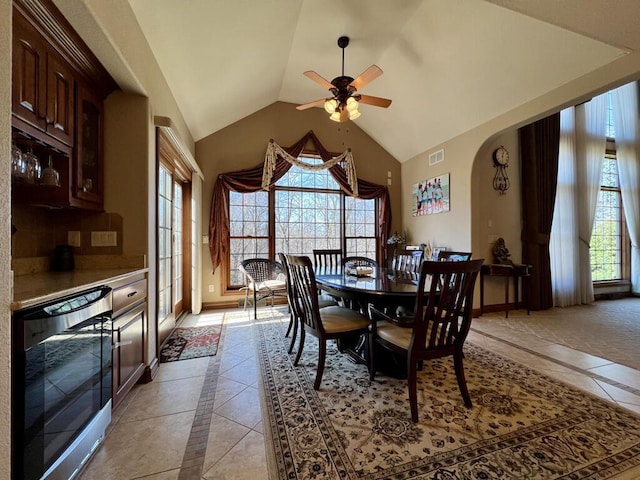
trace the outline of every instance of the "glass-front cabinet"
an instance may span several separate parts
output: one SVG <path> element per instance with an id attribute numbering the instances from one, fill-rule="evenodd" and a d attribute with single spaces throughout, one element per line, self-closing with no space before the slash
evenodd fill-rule
<path id="1" fill-rule="evenodd" d="M 79 199 L 102 205 L 103 199 L 102 137 L 102 101 L 88 89 L 78 82 L 76 109 L 77 114 L 76 123 L 77 127 L 74 172 L 74 196 Z"/>

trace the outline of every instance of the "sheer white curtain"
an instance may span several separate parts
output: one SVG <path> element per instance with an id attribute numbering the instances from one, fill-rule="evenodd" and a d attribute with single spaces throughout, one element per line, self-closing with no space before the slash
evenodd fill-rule
<path id="1" fill-rule="evenodd" d="M 594 298 L 590 260 L 589 247 L 601 177 L 602 163 L 606 147 L 606 129 L 607 93 L 594 98 L 588 102 L 561 112 L 561 137 L 559 157 L 558 187 L 551 236 L 550 249 L 554 306 L 566 306 L 593 302 Z M 563 141 L 563 115 L 565 117 L 566 135 Z"/>
<path id="2" fill-rule="evenodd" d="M 560 136 L 558 174 L 555 203 L 550 242 L 550 261 L 553 299 L 554 305 L 561 307 L 580 303 L 579 288 L 575 280 L 579 278 L 578 231 L 577 209 L 575 205 L 576 197 L 576 154 L 575 107 L 571 107 L 561 111 L 560 119 Z"/>
<path id="3" fill-rule="evenodd" d="M 633 294 L 640 294 L 640 168 L 638 158 L 640 134 L 638 116 L 638 84 L 634 82 L 618 88 L 612 92 L 612 98 L 614 110 L 614 117 L 616 152 L 617 161 L 623 207 L 632 245 L 631 254 L 631 285 Z"/>

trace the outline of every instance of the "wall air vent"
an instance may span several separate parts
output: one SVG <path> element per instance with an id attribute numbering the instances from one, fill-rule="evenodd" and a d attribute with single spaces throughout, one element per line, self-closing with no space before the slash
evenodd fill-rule
<path id="1" fill-rule="evenodd" d="M 441 162 L 444 161 L 444 148 L 433 153 L 429 154 L 429 166 L 431 166 Z"/>

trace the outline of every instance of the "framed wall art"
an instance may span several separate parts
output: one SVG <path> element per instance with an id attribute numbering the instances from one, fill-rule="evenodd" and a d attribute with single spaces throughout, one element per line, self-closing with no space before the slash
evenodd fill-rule
<path id="1" fill-rule="evenodd" d="M 450 192 L 449 173 L 442 175 L 425 180 L 413 185 L 413 196 L 412 215 L 417 216 L 428 215 L 450 211 Z"/>

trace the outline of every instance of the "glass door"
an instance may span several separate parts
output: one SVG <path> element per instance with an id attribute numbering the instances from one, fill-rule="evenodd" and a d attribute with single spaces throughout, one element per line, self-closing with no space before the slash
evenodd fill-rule
<path id="1" fill-rule="evenodd" d="M 192 213 L 191 173 L 169 141 L 160 132 L 158 146 L 158 220 L 157 224 L 158 306 L 158 347 L 162 344 L 174 328 L 179 317 L 191 305 L 191 255 L 194 250 L 191 225 Z"/>
<path id="2" fill-rule="evenodd" d="M 174 180 L 173 185 L 174 196 L 173 194 L 173 230 L 172 234 L 173 242 L 172 254 L 173 268 L 173 275 L 172 282 L 174 286 L 173 291 L 173 310 L 176 318 L 183 312 L 183 261 L 184 257 L 183 246 L 183 221 L 184 217 L 183 212 L 183 193 L 182 184 Z"/>
<path id="3" fill-rule="evenodd" d="M 170 333 L 175 325 L 175 318 L 173 313 L 172 292 L 172 281 L 173 225 L 173 176 L 170 170 L 161 163 L 159 167 L 158 184 L 158 230 L 157 234 L 158 246 L 157 252 L 158 258 L 158 341 L 160 345 Z"/>

